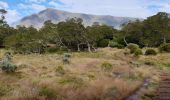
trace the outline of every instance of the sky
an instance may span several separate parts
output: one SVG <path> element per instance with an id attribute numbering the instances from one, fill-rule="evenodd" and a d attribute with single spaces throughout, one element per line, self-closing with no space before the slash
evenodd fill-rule
<path id="1" fill-rule="evenodd" d="M 124 17 L 130 17 L 143 18 L 147 18 L 147 17 L 155 14 L 158 12 L 165 12 L 170 13 L 170 0 L 0 0 L 0 9 L 5 9 L 9 12 L 6 15 L 6 19 L 9 24 L 11 24 L 17 21 L 26 16 L 37 13 L 48 8 L 54 8 L 59 10 L 63 10 L 78 13 L 83 13 L 99 15 L 110 15 Z"/>

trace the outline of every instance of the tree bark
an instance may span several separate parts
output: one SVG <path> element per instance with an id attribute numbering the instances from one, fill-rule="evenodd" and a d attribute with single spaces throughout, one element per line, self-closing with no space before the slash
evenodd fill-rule
<path id="1" fill-rule="evenodd" d="M 80 51 L 80 44 L 77 44 L 77 49 L 79 53 Z"/>
<path id="2" fill-rule="evenodd" d="M 89 43 L 87 43 L 88 48 L 88 52 L 91 52 L 91 47 Z"/>
<path id="3" fill-rule="evenodd" d="M 95 53 L 96 51 L 96 49 L 93 44 L 92 47 L 94 50 Z"/>
<path id="4" fill-rule="evenodd" d="M 166 38 L 164 34 L 164 43 L 166 43 Z"/>
<path id="5" fill-rule="evenodd" d="M 128 44 L 126 40 L 126 37 L 124 35 L 124 41 L 127 47 Z"/>

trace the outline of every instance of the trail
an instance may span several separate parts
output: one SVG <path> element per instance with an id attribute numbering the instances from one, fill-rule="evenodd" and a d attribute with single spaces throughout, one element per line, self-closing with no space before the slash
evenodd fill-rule
<path id="1" fill-rule="evenodd" d="M 157 95 L 155 99 L 156 100 L 170 100 L 170 72 L 164 72 L 160 74 L 160 79 L 161 79 L 158 90 L 157 91 Z"/>
<path id="2" fill-rule="evenodd" d="M 146 89 L 150 82 L 150 78 L 146 78 L 143 83 L 133 94 L 129 96 L 126 100 L 138 100 L 139 97 L 142 91 L 142 90 Z"/>

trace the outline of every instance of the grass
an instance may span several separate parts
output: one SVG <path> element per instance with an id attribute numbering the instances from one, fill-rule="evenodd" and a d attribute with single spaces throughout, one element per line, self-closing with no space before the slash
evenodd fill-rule
<path id="1" fill-rule="evenodd" d="M 133 92 L 142 84 L 144 79 L 148 77 L 153 81 L 149 88 L 143 94 L 147 93 L 147 91 L 152 91 L 156 88 L 155 84 L 158 83 L 159 77 L 159 71 L 163 69 L 170 69 L 170 58 L 169 60 L 170 54 L 159 54 L 155 56 L 147 56 L 143 55 L 138 58 L 132 57 L 134 56 L 126 52 L 128 51 L 123 49 L 107 48 L 100 48 L 94 53 L 82 52 L 76 53 L 72 53 L 72 56 L 70 60 L 70 64 L 63 64 L 62 59 L 63 55 L 60 55 L 56 53 L 50 54 L 39 55 L 35 54 L 27 55 L 21 55 L 19 54 L 15 55 L 12 62 L 19 67 L 16 73 L 12 75 L 0 72 L 0 99 L 7 100 L 5 99 L 11 100 L 11 99 L 15 100 L 36 99 L 41 100 L 55 98 L 55 99 L 70 100 L 75 100 L 82 99 L 80 100 L 113 99 L 118 100 L 122 99 L 127 96 Z M 7 50 L 0 50 L 0 59 L 6 51 Z M 139 63 L 138 67 L 137 65 L 128 62 L 134 62 Z"/>

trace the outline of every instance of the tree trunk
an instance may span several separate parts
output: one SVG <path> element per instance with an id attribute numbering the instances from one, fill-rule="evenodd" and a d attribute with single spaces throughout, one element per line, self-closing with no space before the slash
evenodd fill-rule
<path id="1" fill-rule="evenodd" d="M 127 47 L 128 44 L 126 40 L 126 37 L 124 35 L 124 41 Z"/>
<path id="2" fill-rule="evenodd" d="M 166 38 L 164 34 L 164 43 L 166 43 Z"/>
<path id="3" fill-rule="evenodd" d="M 92 45 L 92 47 L 94 50 L 94 52 L 96 52 L 96 48 Z"/>
<path id="4" fill-rule="evenodd" d="M 79 53 L 80 51 L 80 44 L 77 44 L 77 49 Z"/>
<path id="5" fill-rule="evenodd" d="M 91 47 L 89 43 L 87 43 L 88 48 L 88 52 L 91 52 Z"/>

